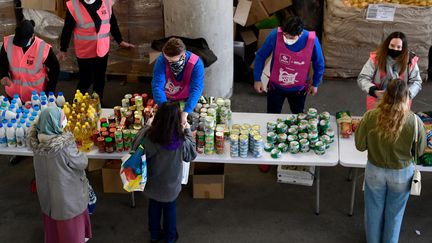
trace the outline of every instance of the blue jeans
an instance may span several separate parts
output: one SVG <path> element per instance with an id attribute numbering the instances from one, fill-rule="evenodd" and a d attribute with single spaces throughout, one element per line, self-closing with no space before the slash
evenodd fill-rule
<path id="1" fill-rule="evenodd" d="M 168 202 L 161 202 L 151 199 L 149 199 L 148 215 L 149 219 L 149 228 L 151 239 L 156 241 L 164 238 L 167 243 L 175 242 L 177 233 L 176 222 L 176 201 Z M 163 231 L 161 226 L 161 217 L 163 213 Z M 164 235 L 162 237 L 162 231 Z"/>
<path id="2" fill-rule="evenodd" d="M 404 211 L 409 197 L 411 181 L 413 176 L 414 168 L 413 164 L 403 169 L 388 169 L 377 167 L 368 161 L 365 172 L 365 189 L 364 193 L 365 203 L 365 219 L 366 237 L 368 243 L 396 243 L 398 242 Z"/>

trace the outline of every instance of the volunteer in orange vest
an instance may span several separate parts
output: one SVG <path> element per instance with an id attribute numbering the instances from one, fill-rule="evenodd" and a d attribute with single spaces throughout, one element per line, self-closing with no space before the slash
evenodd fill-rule
<path id="1" fill-rule="evenodd" d="M 377 49 L 377 50 L 371 53 L 369 59 L 363 67 L 358 77 L 357 81 L 360 88 L 367 93 L 366 102 L 367 111 L 373 109 L 377 106 L 378 102 L 382 97 L 389 82 L 394 79 L 402 79 L 408 83 L 410 100 L 414 98 L 422 88 L 422 81 L 417 63 L 418 57 L 408 49 L 408 43 L 405 35 L 401 32 L 392 32 L 386 39 Z"/>
<path id="2" fill-rule="evenodd" d="M 5 36 L 3 42 L 0 54 L 0 75 L 1 83 L 4 87 L 7 95 L 10 99 L 17 93 L 23 102 L 31 100 L 31 95 L 33 91 L 42 92 L 40 91 L 50 92 L 54 92 L 57 84 L 59 73 L 59 63 L 50 45 L 34 35 L 34 27 L 35 23 L 31 20 L 24 20 L 15 28 L 15 35 Z"/>
<path id="3" fill-rule="evenodd" d="M 66 3 L 67 7 L 67 11 L 64 25 L 61 36 L 61 40 L 60 51 L 57 57 L 61 60 L 65 59 L 70 40 L 73 34 L 74 47 L 79 69 L 80 79 L 77 88 L 83 93 L 87 91 L 93 83 L 93 91 L 97 93 L 102 101 L 105 82 L 105 75 L 107 67 L 109 48 L 110 50 L 110 34 L 112 35 L 121 48 L 133 48 L 133 45 L 122 40 L 122 37 L 112 8 L 113 0 L 71 0 Z"/>

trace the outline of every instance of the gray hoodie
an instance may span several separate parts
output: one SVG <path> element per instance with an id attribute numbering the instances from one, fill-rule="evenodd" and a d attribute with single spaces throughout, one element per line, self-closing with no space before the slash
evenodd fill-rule
<path id="1" fill-rule="evenodd" d="M 189 162 L 195 159 L 197 155 L 195 147 L 195 143 L 192 138 L 190 129 L 184 129 L 185 139 L 176 150 L 169 150 L 158 144 L 153 143 L 145 134 L 149 127 L 144 127 L 139 133 L 134 141 L 132 149 L 135 150 L 141 142 L 144 146 L 147 163 L 147 183 L 145 187 L 144 194 L 151 199 L 161 202 L 172 202 L 177 198 L 181 190 L 182 168 L 182 161 Z"/>
<path id="2" fill-rule="evenodd" d="M 27 137 L 30 148 L 34 153 L 34 165 L 37 189 L 37 192 L 41 208 L 43 213 L 56 220 L 68 220 L 73 218 L 84 212 L 88 205 L 88 181 L 85 172 L 88 161 L 86 155 L 82 153 L 77 149 L 73 135 L 68 132 L 51 138 L 47 140 L 39 140 L 37 130 L 33 124 Z"/>

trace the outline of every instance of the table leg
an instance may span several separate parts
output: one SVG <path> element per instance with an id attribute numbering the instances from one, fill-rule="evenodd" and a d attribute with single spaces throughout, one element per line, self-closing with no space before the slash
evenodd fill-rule
<path id="1" fill-rule="evenodd" d="M 355 200 L 356 184 L 358 178 L 357 177 L 358 170 L 357 168 L 353 168 L 353 172 L 354 174 L 352 182 L 352 187 L 351 198 L 350 207 L 349 216 L 351 216 L 353 215 L 353 211 Z"/>
<path id="2" fill-rule="evenodd" d="M 131 195 L 131 207 L 134 208 L 136 207 L 134 193 L 132 190 Z"/>
<path id="3" fill-rule="evenodd" d="M 316 215 L 319 215 L 320 213 L 320 167 L 318 166 L 316 166 L 315 176 L 316 182 L 316 211 Z"/>

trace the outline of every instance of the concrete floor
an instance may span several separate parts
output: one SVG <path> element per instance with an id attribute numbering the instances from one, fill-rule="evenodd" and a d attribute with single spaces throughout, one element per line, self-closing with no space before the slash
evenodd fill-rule
<path id="1" fill-rule="evenodd" d="M 359 180 L 354 215 L 347 217 L 349 204 L 351 185 L 347 180 L 348 169 L 340 166 L 321 169 L 321 215 L 314 215 L 315 187 L 309 187 L 276 183 L 276 167 L 272 167 L 271 172 L 264 174 L 260 173 L 256 166 L 244 165 L 226 165 L 225 200 L 192 200 L 192 184 L 185 186 L 178 199 L 178 229 L 180 236 L 179 242 L 300 242 L 348 242 L 352 243 L 365 242 L 363 218 L 364 208 L 361 186 L 362 176 Z M 9 165 L 7 156 L 0 156 L 0 243 L 19 242 L 43 242 L 43 230 L 41 212 L 38 204 L 37 195 L 30 193 L 30 182 L 34 175 L 31 158 L 27 158 L 14 167 Z M 141 195 L 136 196 L 137 208 L 130 208 L 130 197 L 126 194 L 103 194 L 101 171 L 89 172 L 88 176 L 98 196 L 97 212 L 91 217 L 94 237 L 90 242 L 116 242 L 148 242 L 149 238 L 147 219 L 147 199 Z M 432 242 L 432 173 L 422 173 L 423 192 L 421 197 L 410 197 L 406 210 L 399 242 Z M 315 107 L 320 111 L 326 110 L 332 113 L 342 110 L 349 110 L 355 115 L 361 115 L 364 111 L 364 97 L 353 79 L 344 81 L 325 81 L 317 96 L 308 98 L 306 107 Z M 255 94 L 251 85 L 246 83 L 235 83 L 232 104 L 234 111 L 255 112 L 265 112 L 266 103 L 265 96 Z M 142 92 L 149 89 L 149 82 L 127 84 L 123 87 L 118 80 L 107 82 L 105 104 L 109 106 L 118 105 L 123 94 L 130 92 Z M 432 88 L 430 84 L 425 84 L 424 89 L 414 101 L 413 111 L 432 110 L 432 102 L 430 95 Z M 66 92 L 66 99 L 71 97 L 76 85 L 74 81 L 60 82 L 58 89 Z M 288 106 L 284 105 L 284 113 L 289 113 Z M 417 229 L 422 235 L 416 234 Z"/>

